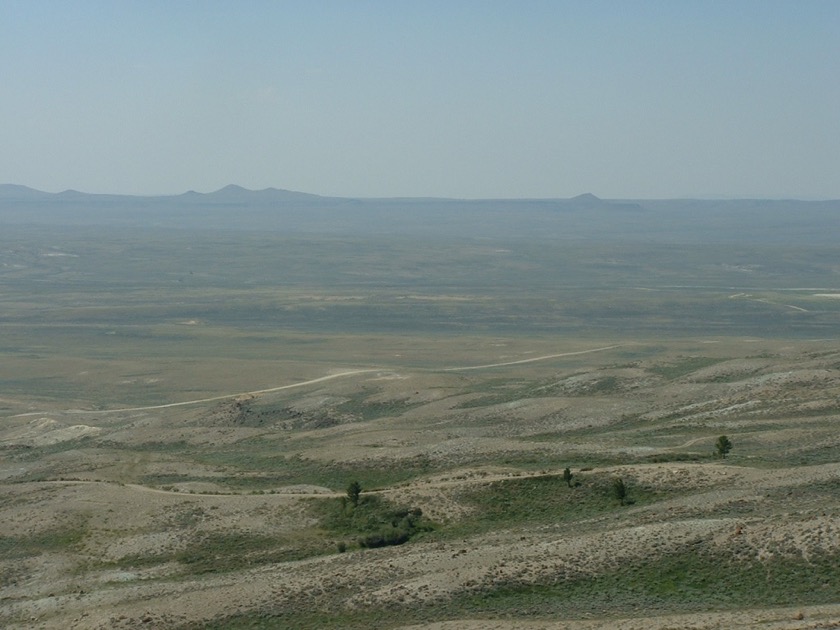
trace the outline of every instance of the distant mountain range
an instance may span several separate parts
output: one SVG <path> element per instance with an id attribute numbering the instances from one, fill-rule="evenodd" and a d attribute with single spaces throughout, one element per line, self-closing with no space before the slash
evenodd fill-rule
<path id="1" fill-rule="evenodd" d="M 315 194 L 272 188 L 252 190 L 233 184 L 209 193 L 200 193 L 191 190 L 177 195 L 151 195 L 145 196 L 131 195 L 84 193 L 71 189 L 56 193 L 51 193 L 16 184 L 0 184 L 0 199 L 59 199 L 63 200 L 87 198 L 93 200 L 106 199 L 110 201 L 151 200 L 159 201 L 174 200 L 199 200 L 203 202 L 240 203 L 314 203 L 337 202 L 353 200 L 427 203 L 472 203 L 486 201 L 501 201 L 493 199 L 471 200 L 433 197 L 357 198 L 327 197 Z M 551 201 L 582 206 L 622 203 L 602 200 L 589 192 L 570 199 L 551 199 Z M 546 199 L 519 199 L 513 201 L 533 201 L 544 202 Z"/>
<path id="2" fill-rule="evenodd" d="M 255 191 L 232 185 L 210 193 L 186 192 L 180 195 L 142 196 L 83 193 L 71 190 L 51 194 L 16 184 L 0 184 L 0 225 L 62 225 L 147 228 L 280 231 L 286 233 L 426 235 L 459 238 L 524 238 L 566 240 L 626 240 L 660 242 L 762 242 L 833 243 L 840 232 L 840 200 L 822 201 L 775 200 L 603 200 L 590 193 L 567 199 L 356 198 L 330 197 L 273 188 Z"/>
<path id="3" fill-rule="evenodd" d="M 84 193 L 71 189 L 56 193 L 48 193 L 24 186 L 12 184 L 0 184 L 0 199 L 39 199 L 44 200 L 55 199 L 68 200 L 88 199 L 116 201 L 147 200 L 172 200 L 199 199 L 205 201 L 229 201 L 251 203 L 262 201 L 271 202 L 293 201 L 298 202 L 324 198 L 316 195 L 272 188 L 257 191 L 249 190 L 237 185 L 229 185 L 210 193 L 198 193 L 194 191 L 190 191 L 177 195 L 146 196 Z"/>

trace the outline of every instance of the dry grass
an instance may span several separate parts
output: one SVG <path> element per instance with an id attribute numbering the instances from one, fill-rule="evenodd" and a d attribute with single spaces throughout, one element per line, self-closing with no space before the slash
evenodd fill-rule
<path id="1" fill-rule="evenodd" d="M 79 414 L 43 405 L 32 416 L 7 415 L 0 435 L 5 454 L 0 469 L 0 623 L 9 628 L 216 627 L 507 628 L 814 628 L 840 626 L 837 562 L 840 557 L 840 463 L 835 455 L 840 373 L 834 358 L 805 344 L 715 345 L 702 350 L 687 344 L 627 362 L 623 349 L 469 372 L 392 368 L 265 394 L 179 408 Z M 335 544 L 346 535 L 330 528 L 319 505 L 338 501 L 353 478 L 387 505 L 417 507 L 438 526 L 397 547 L 339 553 Z M 633 504 L 621 507 L 608 491 L 615 476 L 625 480 Z M 720 433 L 729 435 L 735 447 L 726 461 L 712 458 L 713 443 Z M 569 465 L 579 486 L 568 488 L 561 475 Z M 498 362 L 529 355 L 506 347 Z"/>

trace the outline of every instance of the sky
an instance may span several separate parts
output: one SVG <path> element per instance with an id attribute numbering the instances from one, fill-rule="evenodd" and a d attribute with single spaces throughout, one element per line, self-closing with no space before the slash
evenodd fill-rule
<path id="1" fill-rule="evenodd" d="M 348 1 L 3 0 L 0 4 L 0 181 L 44 190 L 156 195 L 214 191 L 230 183 L 254 189 L 273 187 L 326 195 L 360 197 L 423 196 L 470 198 L 565 198 L 588 192 L 604 198 L 840 198 L 840 1 L 688 0 Z"/>

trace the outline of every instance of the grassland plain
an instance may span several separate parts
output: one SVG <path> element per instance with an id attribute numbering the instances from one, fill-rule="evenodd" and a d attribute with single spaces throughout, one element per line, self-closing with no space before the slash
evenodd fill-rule
<path id="1" fill-rule="evenodd" d="M 676 628 L 815 628 L 840 626 L 840 349 L 836 271 L 823 250 L 753 246 L 734 253 L 729 248 L 537 243 L 516 241 L 379 239 L 105 230 L 96 239 L 81 231 L 21 227 L 0 236 L 0 417 L 0 625 L 12 628 L 327 628 Z M 714 442 L 723 433 L 735 444 L 727 459 L 714 458 Z M 409 533 L 398 545 L 369 545 L 370 535 Z M 347 508 L 349 482 L 362 484 L 362 509 Z M 615 478 L 624 480 L 630 500 L 623 506 L 611 493 Z"/>

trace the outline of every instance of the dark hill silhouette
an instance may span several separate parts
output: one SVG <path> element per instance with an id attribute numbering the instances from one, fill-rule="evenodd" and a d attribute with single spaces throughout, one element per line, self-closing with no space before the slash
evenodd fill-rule
<path id="1" fill-rule="evenodd" d="M 642 206 L 638 203 L 628 201 L 610 200 L 604 200 L 591 193 L 587 193 L 577 196 L 565 201 L 561 206 L 579 210 L 592 211 L 596 210 L 611 211 L 643 211 Z"/>

